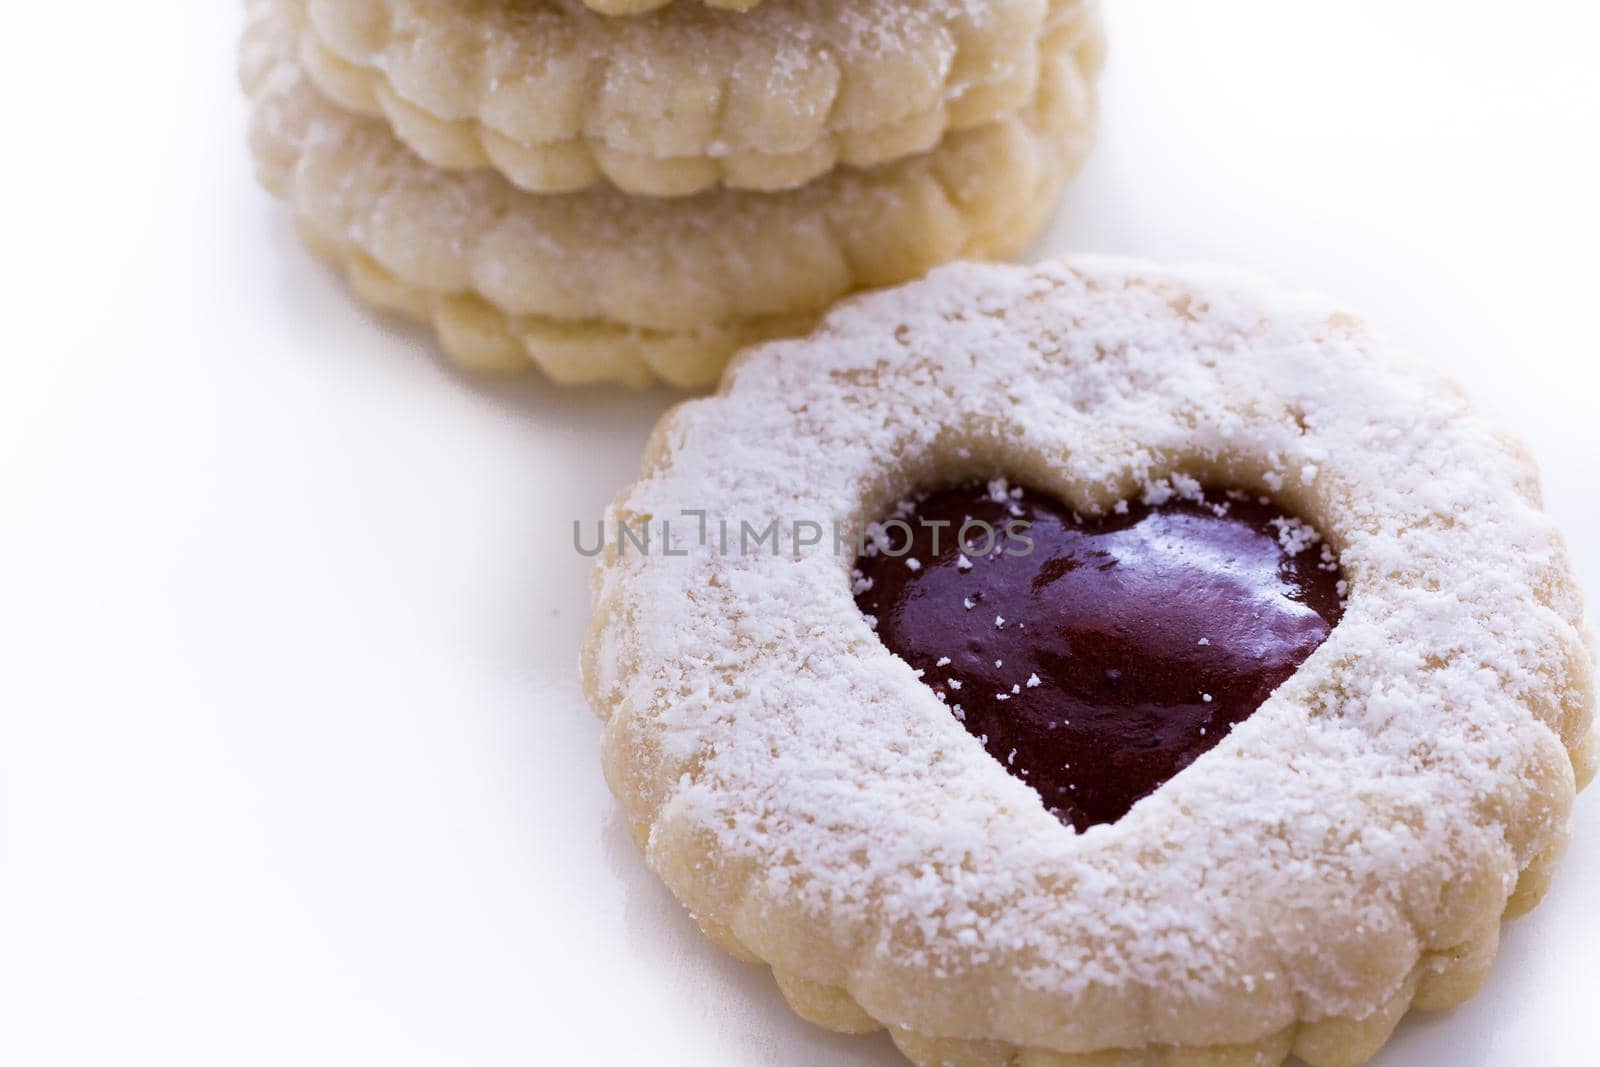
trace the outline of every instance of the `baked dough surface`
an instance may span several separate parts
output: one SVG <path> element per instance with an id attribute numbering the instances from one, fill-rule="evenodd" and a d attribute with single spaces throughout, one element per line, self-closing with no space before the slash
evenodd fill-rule
<path id="1" fill-rule="evenodd" d="M 296 25 L 301 62 L 322 93 L 348 110 L 386 118 L 403 142 L 436 166 L 456 168 L 495 167 L 519 187 L 536 192 L 572 191 L 603 179 L 632 194 L 678 196 L 720 184 L 762 190 L 793 188 L 839 165 L 871 166 L 930 150 L 948 133 L 997 121 L 1026 107 L 1034 97 L 1046 54 L 1077 51 L 1092 78 L 1103 46 L 1095 0 L 785 0 L 749 14 L 710 11 L 700 3 L 679 4 L 643 18 L 606 19 L 569 0 L 273 0 L 284 18 Z"/>
<path id="2" fill-rule="evenodd" d="M 657 10 L 672 4 L 675 0 L 579 0 L 585 7 L 602 14 L 614 16 L 635 15 Z M 737 12 L 748 11 L 757 6 L 763 0 L 676 0 L 680 3 L 700 3 L 710 8 Z"/>
<path id="3" fill-rule="evenodd" d="M 840 169 L 787 193 L 760 193 L 723 189 L 671 200 L 631 197 L 603 185 L 559 196 L 523 193 L 493 171 L 455 172 L 428 165 L 398 141 L 383 122 L 349 113 L 323 98 L 303 75 L 294 33 L 277 0 L 248 0 L 250 20 L 241 52 L 241 79 L 254 104 L 251 139 L 261 183 L 288 202 L 308 243 L 345 269 L 361 296 L 378 305 L 433 323 L 449 355 L 474 368 L 521 368 L 536 363 L 557 381 L 646 383 L 656 379 L 687 387 L 711 385 L 734 350 L 751 341 L 804 331 L 837 297 L 859 289 L 898 283 L 956 257 L 997 257 L 1016 250 L 1043 222 L 1061 185 L 1081 164 L 1092 143 L 1095 106 L 1092 77 L 1097 49 L 1049 51 L 1032 105 L 1013 116 L 949 136 L 930 152 L 870 170 Z"/>
<path id="4" fill-rule="evenodd" d="M 619 495 L 608 519 L 656 529 L 655 551 L 610 548 L 594 574 L 594 617 L 582 660 L 586 690 L 604 725 L 604 770 L 649 864 L 722 946 L 770 965 L 797 1012 L 840 1031 L 886 1027 L 914 1062 L 933 1065 L 1274 1064 L 1293 1052 L 1317 1067 L 1360 1064 L 1382 1044 L 1406 1009 L 1454 1005 L 1477 989 L 1494 957 L 1501 920 L 1536 903 L 1566 839 L 1575 792 L 1595 769 L 1593 660 L 1562 539 L 1540 507 L 1536 471 L 1519 443 L 1479 419 L 1454 387 L 1384 347 L 1348 312 L 1230 275 L 1080 258 L 1028 268 L 951 264 L 919 283 L 846 301 L 808 337 L 754 347 L 733 362 L 716 397 L 681 404 L 655 430 L 639 482 Z M 1349 588 L 1346 614 L 1324 643 L 1245 723 L 1117 822 L 1075 835 L 996 762 L 872 630 L 851 596 L 852 552 L 794 546 L 795 520 L 851 526 L 882 517 L 914 490 L 998 474 L 1054 495 L 1086 514 L 1200 483 L 1262 492 L 1316 526 L 1336 551 Z M 700 544 L 688 510 L 785 533 L 780 552 L 722 552 L 715 536 Z M 681 556 L 662 552 L 663 519 Z"/>

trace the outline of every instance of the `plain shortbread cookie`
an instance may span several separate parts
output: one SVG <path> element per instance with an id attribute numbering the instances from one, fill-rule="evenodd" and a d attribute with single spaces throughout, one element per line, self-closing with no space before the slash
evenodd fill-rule
<path id="1" fill-rule="evenodd" d="M 241 78 L 254 104 L 251 139 L 263 185 L 288 201 L 309 244 L 344 268 L 360 294 L 372 303 L 433 323 L 448 354 L 470 368 L 514 368 L 536 363 L 557 381 L 646 383 L 656 378 L 688 387 L 712 384 L 734 350 L 755 340 L 801 332 L 835 299 L 854 290 L 904 281 L 954 257 L 996 257 L 1018 248 L 1046 217 L 1061 183 L 1078 168 L 1092 142 L 1094 99 L 1086 58 L 1069 50 L 1048 54 L 1034 104 L 1016 116 L 950 136 L 931 152 L 867 171 L 839 170 L 790 192 L 764 193 L 718 190 L 673 200 L 630 197 L 603 186 L 571 194 L 541 196 L 520 191 L 492 172 L 453 173 L 428 165 L 400 144 L 382 122 L 349 114 L 320 97 L 298 66 L 293 34 L 275 0 L 249 0 L 250 21 L 241 50 Z"/>
<path id="2" fill-rule="evenodd" d="M 838 165 L 871 166 L 929 150 L 948 132 L 991 123 L 1030 104 L 1047 54 L 1069 48 L 1092 78 L 1103 46 L 1095 0 L 784 0 L 747 14 L 710 11 L 699 3 L 679 4 L 642 18 L 612 19 L 596 15 L 570 0 L 272 0 L 297 27 L 302 64 L 323 93 L 349 111 L 387 118 L 399 137 L 428 161 L 449 169 L 495 167 L 519 187 L 536 192 L 569 192 L 605 178 L 627 193 L 682 196 L 716 185 L 768 190 L 796 187 Z"/>
<path id="3" fill-rule="evenodd" d="M 607 517 L 633 526 L 672 519 L 674 554 L 609 549 L 594 577 L 595 614 L 582 658 L 586 690 L 604 725 L 605 774 L 650 865 L 723 947 L 771 966 L 792 1006 L 821 1025 L 854 1032 L 884 1026 L 916 1063 L 1028 1067 L 1276 1065 L 1292 1052 L 1316 1067 L 1356 1065 L 1375 1052 L 1407 1009 L 1451 1006 L 1475 991 L 1495 956 L 1500 920 L 1537 902 L 1566 838 L 1574 794 L 1595 770 L 1593 658 L 1582 637 L 1582 601 L 1524 448 L 1479 419 L 1455 388 L 1387 351 L 1347 312 L 1227 275 L 1086 258 L 1024 268 L 952 264 L 911 285 L 846 301 L 809 337 L 757 346 L 730 366 L 719 396 L 680 404 L 655 430 L 639 482 L 620 495 Z M 1202 483 L 1268 494 L 1319 529 L 1337 554 L 1349 589 L 1344 618 L 1296 673 L 1225 740 L 1114 823 L 1074 835 L 973 739 L 907 664 L 882 646 L 853 601 L 849 552 L 726 554 L 696 537 L 687 509 L 731 522 L 805 519 L 860 527 L 917 489 L 1001 474 L 1088 513 Z"/>

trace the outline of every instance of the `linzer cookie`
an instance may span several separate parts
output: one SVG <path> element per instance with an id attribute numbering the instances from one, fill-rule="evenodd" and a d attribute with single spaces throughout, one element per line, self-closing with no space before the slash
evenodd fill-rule
<path id="1" fill-rule="evenodd" d="M 840 1031 L 885 1028 L 918 1065 L 1278 1064 L 1292 1054 L 1315 1067 L 1348 1067 L 1370 1058 L 1409 1008 L 1445 1008 L 1473 994 L 1493 961 L 1501 922 L 1538 902 L 1565 842 L 1575 794 L 1595 770 L 1594 674 L 1574 578 L 1523 448 L 1481 420 L 1449 384 L 1393 355 L 1345 311 L 1226 274 L 1074 259 L 1029 269 L 955 264 L 907 286 L 846 301 L 805 338 L 761 344 L 735 360 L 717 397 L 682 404 L 657 427 L 642 472 L 580 548 L 601 554 L 583 666 L 587 694 L 604 725 L 604 770 L 649 864 L 723 947 L 769 965 L 798 1013 Z"/>
<path id="2" fill-rule="evenodd" d="M 295 26 L 304 68 L 323 93 L 347 110 L 385 118 L 401 140 L 434 165 L 450 168 L 494 167 L 524 190 L 566 192 L 604 180 L 629 193 L 675 197 L 719 185 L 766 190 L 793 188 L 838 166 L 873 166 L 933 149 L 947 133 L 998 121 L 1031 105 L 1049 56 L 1073 53 L 1085 80 L 1094 77 L 1102 48 L 1094 0 L 784 0 L 745 14 L 713 11 L 698 3 L 680 3 L 640 18 L 616 19 L 597 15 L 572 0 L 271 0 Z"/>
<path id="3" fill-rule="evenodd" d="M 1094 56 L 1067 49 L 1046 53 L 1034 100 L 1018 114 L 949 136 L 930 152 L 870 170 L 839 169 L 787 193 L 759 193 L 721 189 L 677 199 L 633 198 L 605 185 L 563 195 L 526 194 L 492 171 L 453 172 L 426 163 L 399 142 L 383 122 L 348 113 L 322 97 L 303 75 L 293 28 L 276 0 L 252 0 L 240 68 L 254 107 L 252 142 L 262 183 L 288 201 L 307 242 L 343 267 L 361 295 L 374 303 L 433 323 L 448 353 L 469 367 L 506 368 L 537 364 L 558 382 L 646 382 L 656 378 L 688 387 L 713 383 L 732 351 L 754 340 L 803 331 L 841 294 L 909 279 L 952 257 L 995 257 L 1017 248 L 1040 225 L 1064 179 L 1076 169 L 1089 148 L 1093 102 L 1089 76 Z"/>

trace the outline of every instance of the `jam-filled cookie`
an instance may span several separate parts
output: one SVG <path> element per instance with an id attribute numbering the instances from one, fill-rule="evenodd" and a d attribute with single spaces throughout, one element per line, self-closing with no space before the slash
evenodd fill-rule
<path id="1" fill-rule="evenodd" d="M 518 190 L 492 171 L 454 172 L 432 167 L 400 143 L 382 121 L 350 114 L 326 100 L 305 80 L 293 35 L 275 0 L 249 0 L 250 21 L 241 53 L 241 78 L 254 103 L 252 142 L 262 183 L 289 202 L 308 243 L 344 268 L 360 294 L 370 302 L 432 323 L 452 358 L 476 368 L 514 368 L 536 363 L 557 381 L 646 383 L 656 377 L 685 387 L 713 384 L 732 351 L 754 340 L 805 331 L 834 299 L 854 290 L 905 281 L 950 258 L 1003 256 L 1031 236 L 1050 210 L 1056 192 L 1089 151 L 1093 98 L 1082 57 L 1069 49 L 1048 54 L 1033 103 L 1017 115 L 949 136 L 930 152 L 870 170 L 840 169 L 790 192 L 764 193 L 719 189 L 676 200 L 630 197 L 604 185 L 565 195 L 535 195 Z"/>
<path id="2" fill-rule="evenodd" d="M 1317 1067 L 1358 1064 L 1379 1048 L 1408 1007 L 1441 1008 L 1470 996 L 1494 958 L 1500 922 L 1537 902 L 1566 839 L 1575 792 L 1595 769 L 1593 660 L 1582 634 L 1580 595 L 1522 446 L 1481 421 L 1451 386 L 1383 349 L 1349 313 L 1226 275 L 1084 259 L 1027 268 L 949 265 L 921 282 L 847 301 L 807 338 L 763 344 L 735 360 L 717 397 L 682 404 L 655 431 L 640 480 L 579 543 L 603 551 L 584 663 L 586 690 L 604 725 L 604 769 L 649 863 L 720 945 L 769 965 L 798 1013 L 840 1031 L 886 1027 L 911 1060 L 930 1065 L 1277 1064 L 1292 1053 Z"/>
<path id="3" fill-rule="evenodd" d="M 348 110 L 386 118 L 402 140 L 427 161 L 448 168 L 495 167 L 519 187 L 536 192 L 572 191 L 603 179 L 630 193 L 676 197 L 717 185 L 766 190 L 793 188 L 839 165 L 872 166 L 932 149 L 946 133 L 994 122 L 1029 106 L 1046 56 L 1068 50 L 1082 55 L 1087 77 L 1100 65 L 1101 32 L 1095 0 L 786 0 L 747 14 L 718 12 L 697 3 L 679 4 L 639 19 L 598 16 L 572 0 L 271 0 L 297 27 L 304 68 L 322 92 Z"/>

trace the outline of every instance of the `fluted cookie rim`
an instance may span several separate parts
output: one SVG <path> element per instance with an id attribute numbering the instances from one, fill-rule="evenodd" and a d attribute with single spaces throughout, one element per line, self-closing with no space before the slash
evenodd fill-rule
<path id="1" fill-rule="evenodd" d="M 368 302 L 433 323 L 450 357 L 470 369 L 501 369 L 538 364 L 558 381 L 642 384 L 657 379 L 688 389 L 711 385 L 732 353 L 746 343 L 806 329 L 832 299 L 862 288 L 899 282 L 950 258 L 1003 256 L 1023 245 L 1053 209 L 1056 192 L 1081 164 L 1093 142 L 1095 95 L 1073 52 L 1050 55 L 1036 110 L 952 136 L 932 153 L 867 173 L 843 172 L 788 194 L 709 192 L 694 200 L 640 201 L 603 188 L 549 198 L 522 192 L 489 171 L 467 174 L 437 170 L 411 154 L 379 122 L 343 112 L 308 85 L 272 0 L 249 0 L 251 20 L 241 47 L 241 80 L 253 102 L 252 141 L 262 185 L 293 206 L 298 226 L 318 252 L 338 263 Z M 668 221 L 693 208 L 706 225 L 685 225 L 673 266 L 685 298 L 654 301 L 666 310 L 633 302 L 612 268 L 589 284 L 569 284 L 580 258 L 549 252 L 550 269 L 570 276 L 544 290 L 520 257 L 542 254 L 537 241 L 500 239 L 502 232 L 538 233 L 537 219 L 613 218 L 621 212 Z M 378 210 L 397 184 L 373 176 L 396 168 L 424 199 L 401 210 Z M 469 211 L 490 230 L 433 232 L 442 205 Z M 854 216 L 886 197 L 905 201 L 917 228 L 884 214 L 854 225 Z M 337 153 L 348 150 L 381 156 L 343 164 L 307 175 L 309 152 Z M 614 266 L 636 257 L 632 243 L 617 246 Z M 755 268 L 778 289 L 762 292 L 751 278 Z M 577 236 L 588 253 L 602 247 L 587 231 Z"/>
<path id="2" fill-rule="evenodd" d="M 1016 9 L 993 13 L 992 40 L 951 43 L 938 98 L 910 110 L 903 101 L 930 95 L 874 84 L 871 91 L 842 92 L 845 74 L 834 79 L 828 113 L 813 137 L 779 137 L 762 109 L 799 108 L 796 91 L 774 92 L 762 103 L 737 108 L 726 103 L 733 74 L 696 59 L 693 77 L 721 77 L 724 82 L 674 100 L 677 117 L 654 114 L 672 94 L 672 85 L 632 94 L 649 115 L 627 107 L 629 80 L 617 76 L 602 55 L 591 60 L 604 70 L 566 70 L 561 75 L 561 92 L 530 93 L 514 107 L 496 101 L 517 92 L 519 79 L 451 70 L 447 78 L 422 61 L 408 66 L 403 57 L 437 56 L 411 33 L 396 35 L 392 28 L 377 41 L 336 45 L 305 6 L 315 0 L 273 0 L 299 27 L 302 64 L 321 92 L 348 110 L 385 119 L 408 146 L 436 166 L 452 169 L 495 169 L 524 190 L 545 193 L 573 191 L 604 180 L 629 194 L 682 197 L 717 185 L 765 191 L 794 188 L 838 166 L 871 167 L 930 150 L 942 136 L 1001 119 L 1025 105 L 1035 90 L 1041 60 L 1048 52 L 1071 48 L 1090 80 L 1097 74 L 1105 50 L 1097 0 L 1004 0 Z M 950 80 L 964 48 L 967 53 L 1003 52 L 1026 60 L 977 85 Z M 658 143 L 699 97 L 718 125 L 673 139 L 668 152 Z M 516 42 L 502 41 L 492 48 L 475 45 L 477 63 L 500 62 Z M 881 0 L 884 16 L 906 33 L 902 0 Z M 837 64 L 840 50 L 819 45 L 813 64 Z M 927 26 L 928 35 L 960 38 L 948 21 Z M 748 22 L 736 21 L 721 31 L 732 38 L 749 37 Z M 892 69 L 882 56 L 861 56 L 860 63 Z M 850 108 L 867 114 L 842 114 L 840 100 L 859 101 Z M 741 64 L 764 70 L 776 65 L 743 58 Z M 849 74 L 851 82 L 871 83 L 866 70 Z M 656 72 L 667 63 L 635 64 L 636 70 Z M 791 35 L 772 35 L 786 48 L 797 47 Z M 653 40 L 639 28 L 633 29 L 641 48 Z M 942 66 L 931 62 L 911 65 L 919 73 Z M 556 78 L 544 63 L 538 77 Z M 771 18 L 791 17 L 774 6 Z"/>
<path id="3" fill-rule="evenodd" d="M 1272 494 L 1319 527 L 1340 552 L 1351 587 L 1349 611 L 1323 647 L 1249 721 L 1118 823 L 1073 838 L 963 731 L 906 666 L 878 645 L 852 603 L 847 563 L 819 557 L 719 557 L 690 543 L 688 559 L 610 551 L 594 572 L 594 618 L 582 653 L 585 691 L 605 726 L 605 773 L 650 864 L 721 946 L 770 965 L 801 1012 L 849 1031 L 885 1024 L 917 1061 L 1073 1066 L 1102 1051 L 1149 1063 L 1274 1062 L 1294 1052 L 1318 1067 L 1365 1060 L 1409 1007 L 1443 1007 L 1470 995 L 1491 961 L 1500 921 L 1537 901 L 1566 836 L 1573 795 L 1595 769 L 1593 658 L 1560 536 L 1539 508 L 1536 472 L 1519 443 L 1481 421 L 1445 382 L 1395 356 L 1339 308 L 1224 274 L 1082 258 L 1030 268 L 947 266 L 922 282 L 849 300 L 806 339 L 760 345 L 733 362 L 716 397 L 678 406 L 652 435 L 640 478 L 607 512 L 612 522 L 743 507 L 758 526 L 777 508 L 823 520 L 871 518 L 930 476 L 955 481 L 996 467 L 1091 512 L 1139 492 L 1173 492 L 1202 474 Z M 1197 868 L 1219 876 L 1274 855 L 1293 872 L 1322 832 L 1316 873 L 1264 898 L 1190 886 L 1169 909 L 1148 901 Z M 877 790 L 849 767 L 941 768 L 939 776 Z M 1239 797 L 1277 789 L 1294 817 L 1277 822 L 1238 807 Z M 1177 458 L 1208 433 L 1261 454 Z M 1250 828 L 1244 848 L 1206 810 L 1222 803 Z M 1438 466 L 1427 493 L 1407 498 L 1419 456 Z M 1191 951 L 1210 932 L 1206 953 L 1169 968 L 1161 951 Z M 1397 781 L 1377 774 L 1408 758 L 1417 764 Z M 1309 798 L 1290 787 L 1313 776 L 1326 789 Z M 1090 944 L 1071 941 L 1089 924 L 1107 929 Z M 1482 665 L 1431 658 L 1484 652 Z M 1166 337 L 1172 351 L 1151 357 L 1151 338 Z M 1113 982 L 1119 965 L 1149 974 Z M 1327 746 L 1358 745 L 1356 762 Z M 1389 482 L 1349 480 L 1382 469 Z"/>

